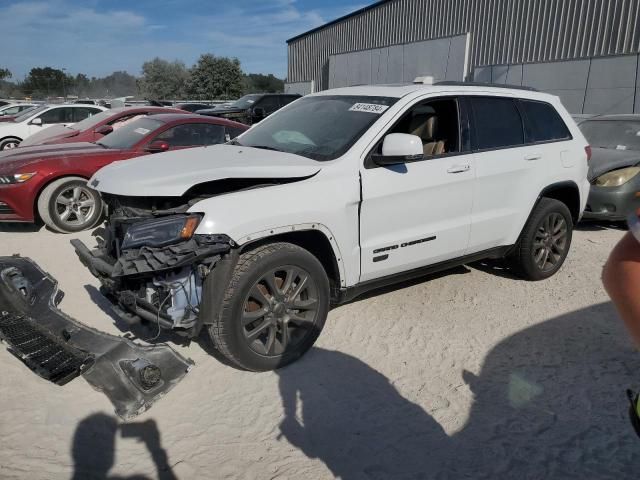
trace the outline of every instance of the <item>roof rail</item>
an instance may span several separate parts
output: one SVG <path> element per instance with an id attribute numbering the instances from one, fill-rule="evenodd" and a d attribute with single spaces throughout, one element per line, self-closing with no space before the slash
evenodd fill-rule
<path id="1" fill-rule="evenodd" d="M 448 81 L 441 81 L 434 83 L 434 85 L 443 86 L 472 86 L 483 87 L 500 88 L 521 90 L 538 92 L 539 90 L 535 88 L 526 86 L 503 84 L 499 84 L 483 82 L 470 82 Z"/>

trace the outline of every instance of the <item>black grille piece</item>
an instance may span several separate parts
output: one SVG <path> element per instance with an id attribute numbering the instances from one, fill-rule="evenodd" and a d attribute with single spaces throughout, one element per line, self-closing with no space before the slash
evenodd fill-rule
<path id="1" fill-rule="evenodd" d="M 43 378 L 59 385 L 64 385 L 81 374 L 83 370 L 92 364 L 94 359 L 92 355 L 64 343 L 63 338 L 56 338 L 37 325 L 33 319 L 25 316 L 2 312 L 0 316 L 0 339 L 7 343 L 11 352 L 33 371 Z"/>
<path id="2" fill-rule="evenodd" d="M 6 204 L 0 204 L 0 214 L 14 214 L 15 212 L 11 207 Z"/>
<path id="3" fill-rule="evenodd" d="M 117 415 L 124 419 L 130 419 L 150 408 L 152 404 L 167 393 L 187 374 L 193 364 L 165 344 L 139 345 L 126 338 L 114 336 L 94 329 L 72 319 L 57 308 L 64 295 L 57 288 L 57 282 L 30 260 L 16 256 L 10 257 L 0 257 L 0 339 L 6 343 L 9 351 L 40 377 L 62 386 L 80 375 L 97 390 L 103 392 L 113 404 Z"/>

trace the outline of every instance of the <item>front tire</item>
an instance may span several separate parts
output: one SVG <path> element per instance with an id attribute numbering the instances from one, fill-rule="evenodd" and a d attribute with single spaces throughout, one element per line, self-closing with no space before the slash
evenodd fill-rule
<path id="1" fill-rule="evenodd" d="M 325 270 L 317 258 L 307 251 L 295 245 L 287 243 L 274 243 L 261 246 L 241 254 L 225 292 L 219 316 L 208 329 L 210 337 L 218 351 L 237 367 L 252 371 L 267 371 L 282 367 L 298 359 L 312 347 L 324 326 L 329 308 L 329 283 Z"/>
<path id="2" fill-rule="evenodd" d="M 99 193 L 87 186 L 87 181 L 80 177 L 65 177 L 54 181 L 43 190 L 38 198 L 37 207 L 40 217 L 47 226 L 53 230 L 62 233 L 75 233 L 93 227 L 101 218 L 103 214 L 103 204 Z"/>
<path id="3" fill-rule="evenodd" d="M 18 147 L 22 140 L 16 137 L 11 137 L 13 138 L 7 138 L 0 141 L 0 151 L 8 150 L 13 149 Z"/>
<path id="4" fill-rule="evenodd" d="M 542 198 L 535 207 L 521 235 L 511 260 L 516 273 L 524 279 L 536 281 L 552 277 L 562 266 L 570 249 L 573 227 L 573 220 L 567 205 L 557 200 L 549 198 Z"/>

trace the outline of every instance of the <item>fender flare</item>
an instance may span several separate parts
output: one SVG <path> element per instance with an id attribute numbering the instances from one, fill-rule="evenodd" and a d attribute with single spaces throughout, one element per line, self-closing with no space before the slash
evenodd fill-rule
<path id="1" fill-rule="evenodd" d="M 283 234 L 307 231 L 317 231 L 323 234 L 330 245 L 338 268 L 338 272 L 340 279 L 340 286 L 346 289 L 346 275 L 344 259 L 334 235 L 328 227 L 320 223 L 306 223 L 302 224 L 288 225 L 268 229 L 245 235 L 238 239 L 234 239 L 238 246 L 243 247 L 254 242 Z"/>

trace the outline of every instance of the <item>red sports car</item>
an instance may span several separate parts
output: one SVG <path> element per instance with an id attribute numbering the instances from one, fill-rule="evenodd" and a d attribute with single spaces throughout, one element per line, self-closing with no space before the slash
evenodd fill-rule
<path id="1" fill-rule="evenodd" d="M 20 147 L 48 144 L 87 142 L 93 142 L 98 140 L 121 127 L 142 116 L 171 113 L 189 113 L 180 109 L 175 109 L 149 106 L 141 107 L 127 107 L 111 109 L 91 116 L 79 122 L 69 126 L 59 125 L 54 125 L 29 136 L 20 143 Z"/>
<path id="2" fill-rule="evenodd" d="M 175 114 L 160 114 L 139 118 L 94 143 L 89 142 L 22 147 L 0 153 L 0 221 L 34 222 L 40 219 L 49 227 L 60 232 L 77 232 L 95 225 L 102 216 L 103 205 L 99 194 L 87 186 L 86 181 L 99 169 L 113 162 L 164 151 L 223 143 L 237 136 L 249 128 L 245 125 L 224 119 L 193 114 Z"/>

